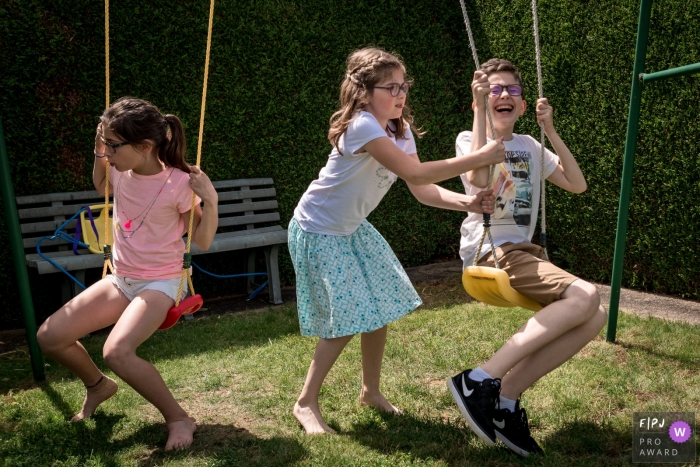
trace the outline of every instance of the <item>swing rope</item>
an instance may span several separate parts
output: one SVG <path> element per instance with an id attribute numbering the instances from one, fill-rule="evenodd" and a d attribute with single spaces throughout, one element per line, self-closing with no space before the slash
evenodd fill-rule
<path id="1" fill-rule="evenodd" d="M 196 165 L 200 167 L 204 124 L 208 78 L 211 44 L 213 24 L 213 17 L 215 0 L 211 0 L 210 5 L 207 42 L 205 60 L 204 76 L 198 142 Z M 180 304 L 180 299 L 184 285 L 185 280 L 187 281 L 191 294 L 195 294 L 190 272 L 191 262 L 191 243 L 196 195 L 193 191 L 192 197 L 186 246 L 186 250 L 183 261 L 183 269 L 177 294 L 176 307 Z"/>
<path id="2" fill-rule="evenodd" d="M 540 142 L 541 146 L 540 169 L 541 173 L 540 182 L 541 186 L 540 195 L 540 244 L 544 251 L 545 256 L 548 260 L 546 229 L 546 217 L 545 202 L 546 190 L 544 172 L 545 135 L 543 122 L 540 124 L 541 132 Z M 537 4 L 536 0 L 531 1 L 533 17 L 533 30 L 535 43 L 536 63 L 537 67 L 538 87 L 539 98 L 543 99 L 543 83 L 542 74 L 541 55 L 539 39 L 539 30 L 538 23 Z"/>
<path id="3" fill-rule="evenodd" d="M 500 270 L 500 265 L 497 257 L 493 240 L 490 228 L 490 214 L 483 213 L 483 218 L 484 222 L 483 227 L 484 227 L 477 252 L 475 256 L 473 265 L 477 266 L 481 251 L 486 237 L 488 237 L 491 247 L 492 254 L 496 268 Z M 477 71 L 480 69 L 480 64 L 478 59 L 478 55 L 471 28 L 464 0 L 460 0 L 461 7 L 466 27 L 472 54 Z M 489 96 L 484 97 L 485 106 L 492 137 L 495 141 L 496 135 L 488 102 Z M 495 165 L 490 165 L 488 179 L 486 190 L 491 189 Z"/>
<path id="4" fill-rule="evenodd" d="M 112 262 L 111 247 L 109 243 L 109 236 L 110 232 L 109 223 L 109 170 L 110 166 L 108 162 L 105 166 L 105 197 L 104 208 L 106 212 L 104 223 L 105 223 L 104 234 L 105 238 L 103 250 L 104 260 L 102 276 L 103 280 L 106 277 L 108 268 L 113 275 L 114 273 Z M 109 45 L 109 0 L 105 0 L 105 68 L 106 84 L 105 88 L 106 94 L 106 104 L 105 108 L 109 108 L 110 104 L 110 68 Z"/>
<path id="5" fill-rule="evenodd" d="M 541 174 L 540 181 L 541 185 L 540 196 L 541 225 L 540 242 L 546 256 L 548 260 L 546 245 L 546 220 L 545 197 L 544 161 L 545 141 L 544 124 L 540 124 L 541 133 L 540 144 L 541 142 L 540 167 Z M 543 98 L 543 85 L 541 59 L 541 53 L 539 41 L 539 33 L 538 18 L 536 0 L 531 1 L 533 16 L 533 29 L 535 44 L 539 99 Z M 484 230 L 482 234 L 477 252 L 474 259 L 474 266 L 477 266 L 478 261 L 486 236 L 488 236 L 496 268 L 501 269 L 496 254 L 493 239 L 490 230 L 490 215 L 484 213 Z M 480 68 L 477 51 L 474 40 L 464 0 L 460 0 L 461 7 L 466 27 L 472 54 L 477 70 Z M 488 103 L 488 96 L 485 97 L 486 109 L 492 135 L 495 140 L 496 136 Z M 493 164 L 490 168 L 488 183 L 486 189 L 490 189 L 492 183 L 494 168 Z"/>

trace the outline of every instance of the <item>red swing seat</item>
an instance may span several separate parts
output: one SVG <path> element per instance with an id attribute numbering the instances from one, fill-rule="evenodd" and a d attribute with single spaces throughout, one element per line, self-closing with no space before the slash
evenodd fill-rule
<path id="1" fill-rule="evenodd" d="M 174 326 L 182 315 L 188 315 L 196 312 L 203 306 L 203 299 L 201 295 L 197 294 L 186 298 L 180 302 L 180 304 L 169 309 L 165 319 L 158 329 L 160 330 L 164 330 Z"/>

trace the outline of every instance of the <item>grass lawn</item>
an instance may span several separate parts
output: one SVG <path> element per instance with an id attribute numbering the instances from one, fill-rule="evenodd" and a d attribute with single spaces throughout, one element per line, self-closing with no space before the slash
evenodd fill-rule
<path id="1" fill-rule="evenodd" d="M 543 456 L 521 459 L 502 445 L 488 447 L 467 428 L 445 385 L 446 378 L 486 360 L 532 313 L 521 309 L 500 309 L 467 302 L 458 278 L 416 286 L 426 304 L 390 326 L 381 387 L 389 400 L 406 411 L 404 416 L 390 416 L 358 405 L 361 369 L 359 339 L 353 339 L 329 374 L 321 394 L 321 410 L 338 435 L 305 436 L 291 413 L 314 351 L 316 339 L 299 336 L 295 303 L 260 311 L 204 317 L 155 334 L 140 348 L 140 355 L 155 364 L 180 403 L 200 425 L 191 450 L 165 454 L 166 430 L 159 413 L 126 384 L 87 421 L 71 425 L 65 420 L 78 411 L 85 391 L 81 382 L 51 360 L 46 359 L 47 382 L 37 386 L 32 380 L 28 353 L 21 351 L 0 356 L 0 466 L 115 466 L 119 465 L 260 466 L 495 466 L 517 465 L 574 466 L 631 465 L 633 411 L 699 411 L 700 405 L 700 329 L 695 326 L 621 314 L 615 346 L 605 342 L 603 334 L 562 367 L 544 378 L 525 394 L 523 403 L 530 417 L 533 436 L 547 453 Z M 105 335 L 84 340 L 84 344 L 102 370 L 113 377 L 100 357 Z"/>

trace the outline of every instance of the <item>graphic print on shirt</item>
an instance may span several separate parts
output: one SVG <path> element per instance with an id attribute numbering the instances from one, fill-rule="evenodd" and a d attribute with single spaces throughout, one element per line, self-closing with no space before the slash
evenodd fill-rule
<path id="1" fill-rule="evenodd" d="M 379 167 L 375 173 L 379 180 L 378 184 L 378 188 L 382 189 L 391 185 L 396 179 L 396 175 L 386 168 L 384 167 Z"/>
<path id="2" fill-rule="evenodd" d="M 496 166 L 493 174 L 492 185 L 496 199 L 496 209 L 493 218 L 502 220 L 502 224 L 512 220 L 519 226 L 526 227 L 530 226 L 532 208 L 531 155 L 530 151 L 505 151 L 505 162 Z"/>

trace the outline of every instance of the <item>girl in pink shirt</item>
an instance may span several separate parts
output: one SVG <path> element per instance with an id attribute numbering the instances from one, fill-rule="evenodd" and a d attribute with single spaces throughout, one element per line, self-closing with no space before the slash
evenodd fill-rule
<path id="1" fill-rule="evenodd" d="M 96 283 L 66 304 L 43 323 L 38 332 L 39 344 L 45 353 L 79 377 L 87 388 L 82 410 L 70 420 L 78 421 L 91 416 L 98 405 L 116 393 L 118 387 L 114 380 L 102 374 L 78 340 L 82 336 L 114 324 L 103 350 L 104 360 L 111 370 L 156 407 L 164 416 L 169 432 L 165 450 L 188 448 L 197 425 L 174 399 L 155 367 L 136 355 L 136 350 L 161 324 L 176 301 L 185 248 L 182 238 L 189 222 L 192 192 L 204 203 L 203 209 L 195 202 L 192 241 L 205 251 L 212 243 L 218 225 L 217 194 L 208 177 L 196 166 L 188 166 L 185 161 L 186 145 L 183 125 L 175 115 L 164 115 L 152 104 L 143 100 L 125 97 L 112 104 L 101 116 L 95 141 L 93 183 L 98 191 L 104 195 L 107 169 L 114 192 L 113 223 L 113 258 L 115 273 Z"/>

